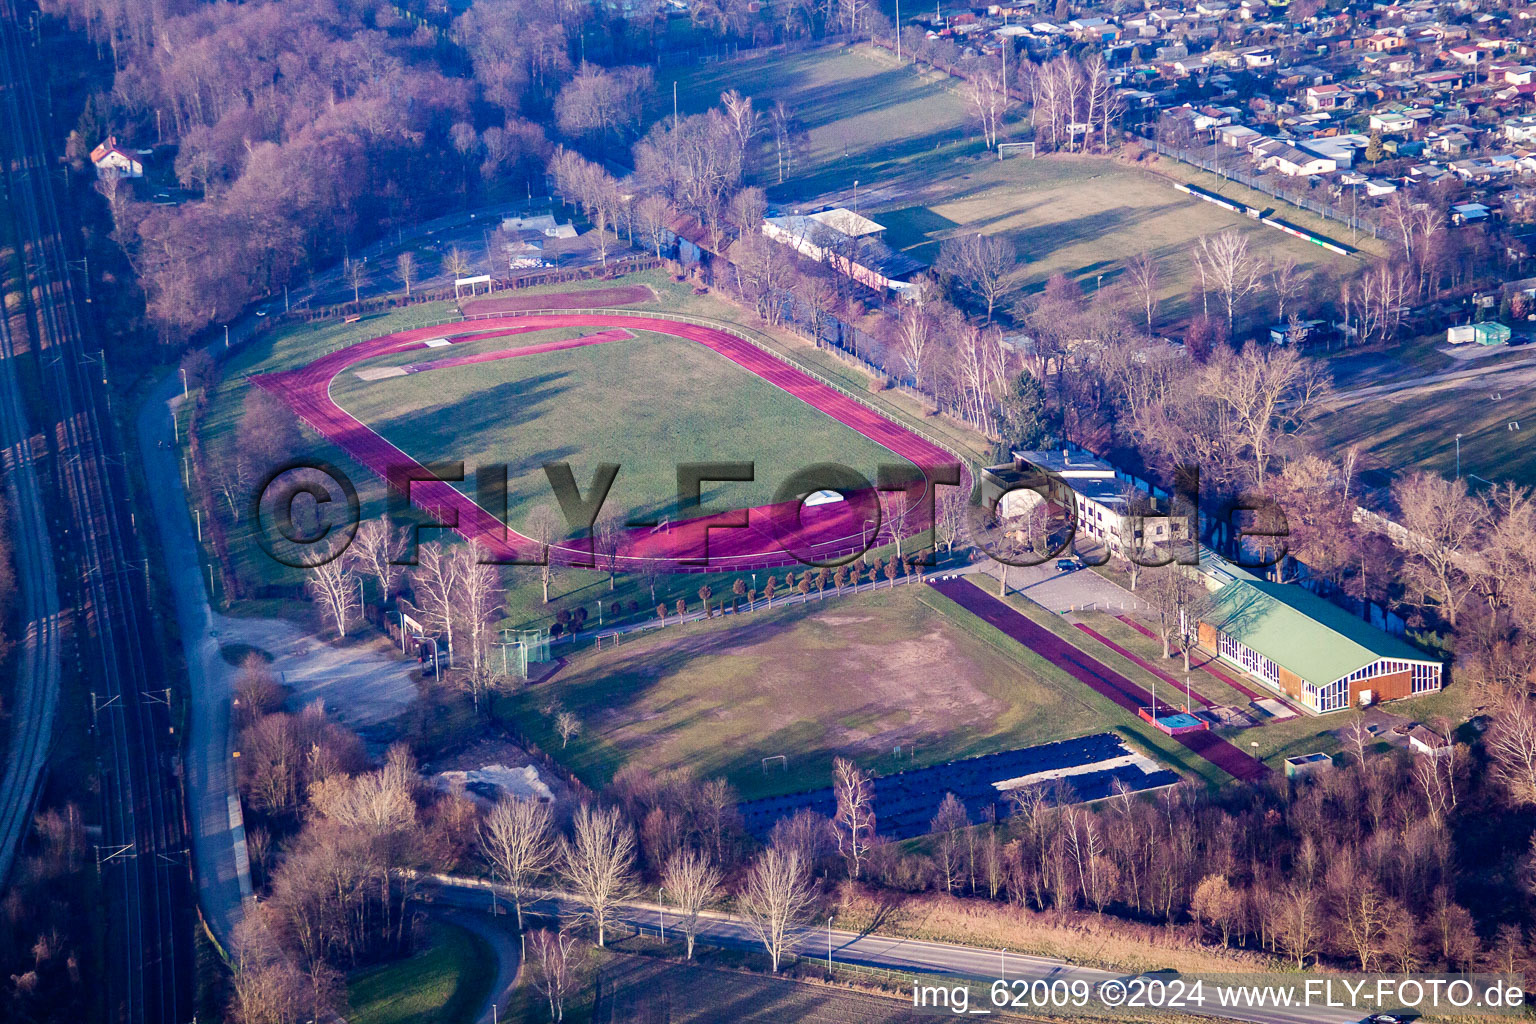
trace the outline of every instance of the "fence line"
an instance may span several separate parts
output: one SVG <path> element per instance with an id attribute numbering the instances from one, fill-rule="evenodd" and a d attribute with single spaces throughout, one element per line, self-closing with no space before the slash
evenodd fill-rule
<path id="1" fill-rule="evenodd" d="M 1345 226 L 1380 239 L 1386 236 L 1383 229 L 1356 213 L 1348 213 L 1331 205 L 1303 195 L 1294 195 L 1258 174 L 1225 166 L 1218 159 L 1168 145 L 1156 139 L 1142 139 L 1143 143 L 1152 147 L 1160 154 L 1250 188 L 1279 200 L 1314 213 L 1326 220 L 1336 221 Z"/>

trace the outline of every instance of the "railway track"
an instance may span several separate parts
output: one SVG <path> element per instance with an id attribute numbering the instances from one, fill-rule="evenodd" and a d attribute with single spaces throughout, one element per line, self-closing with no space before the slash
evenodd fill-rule
<path id="1" fill-rule="evenodd" d="M 8 316 L 0 315 L 0 473 L 9 510 L 23 628 L 15 660 L 14 712 L 0 785 L 0 891 L 6 886 L 20 844 L 30 823 L 45 772 L 59 695 L 61 658 L 60 611 L 57 581 L 53 559 L 55 549 L 48 524 L 47 505 L 41 489 L 16 363 L 16 350 Z M 0 269 L 0 294 L 8 293 L 14 281 L 13 275 Z"/>
<path id="2" fill-rule="evenodd" d="M 23 271 L 30 358 L 48 413 L 31 428 L 43 434 L 50 474 L 38 491 L 57 522 L 55 564 L 61 597 L 73 602 L 73 652 L 90 687 L 101 789 L 101 839 L 96 852 L 104 895 L 107 1019 L 135 1024 L 177 1024 L 191 1018 L 190 891 L 184 824 L 172 746 L 166 675 L 137 567 L 144 564 L 125 499 L 129 491 L 123 456 L 108 411 L 102 355 L 91 342 L 72 277 L 68 233 L 55 192 L 55 167 L 46 141 L 61 134 L 44 126 L 31 73 L 41 60 L 30 47 L 19 0 L 0 0 L 0 144 L 8 215 L 13 219 Z M 12 392 L 13 411 L 20 408 L 19 396 Z"/>

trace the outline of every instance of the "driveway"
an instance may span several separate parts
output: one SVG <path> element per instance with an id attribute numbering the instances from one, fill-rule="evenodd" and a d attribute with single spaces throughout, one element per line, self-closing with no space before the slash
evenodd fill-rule
<path id="1" fill-rule="evenodd" d="M 1009 567 L 1007 577 L 1009 591 L 1021 593 L 1034 602 L 1059 615 L 1089 609 L 1116 613 L 1133 611 L 1150 607 L 1132 593 L 1091 569 L 1082 568 L 1067 572 L 1057 572 L 1054 558 L 1041 565 L 1028 567 Z M 977 570 L 991 579 L 990 585 L 977 578 L 978 584 L 991 586 L 994 592 L 1003 567 L 990 559 Z"/>

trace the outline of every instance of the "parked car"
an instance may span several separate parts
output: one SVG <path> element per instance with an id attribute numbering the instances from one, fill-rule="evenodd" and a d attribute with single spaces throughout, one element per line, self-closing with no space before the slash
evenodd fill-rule
<path id="1" fill-rule="evenodd" d="M 1071 572 L 1079 568 L 1079 564 L 1076 559 L 1070 558 L 1064 558 L 1056 560 L 1056 571 L 1059 573 Z"/>

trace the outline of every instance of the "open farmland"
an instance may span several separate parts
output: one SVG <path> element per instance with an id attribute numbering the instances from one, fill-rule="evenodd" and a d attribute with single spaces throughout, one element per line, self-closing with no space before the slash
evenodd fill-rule
<path id="1" fill-rule="evenodd" d="M 627 763 L 652 771 L 684 770 L 696 778 L 726 777 L 746 799 L 827 785 L 834 756 L 848 755 L 881 773 L 1076 736 L 1102 729 L 1106 719 L 1083 696 L 1035 672 L 1022 658 L 973 638 L 934 605 L 926 587 L 902 586 L 858 597 L 766 610 L 696 626 L 655 630 L 616 648 L 579 655 L 550 682 L 510 698 L 508 710 L 548 749 L 593 787 L 603 784 Z M 544 711 L 555 700 L 582 720 L 583 730 L 563 752 Z M 786 754 L 789 770 L 763 774 L 761 758 Z"/>
<path id="2" fill-rule="evenodd" d="M 1351 269 L 1355 262 L 1174 190 L 1171 179 L 1111 158 L 1056 154 L 1035 160 L 1022 157 L 999 161 L 980 145 L 958 86 L 945 77 L 896 64 L 890 55 L 861 47 L 735 62 L 686 70 L 680 81 L 680 104 L 691 113 L 717 103 L 721 91 L 734 86 L 766 108 L 781 99 L 808 130 L 806 153 L 782 185 L 766 166 L 757 176 L 773 200 L 787 205 L 853 202 L 853 181 L 859 181 L 859 209 L 887 226 L 889 243 L 931 262 L 944 238 L 965 233 L 1001 234 L 1013 243 L 1023 263 L 1013 284 L 1025 291 L 1037 289 L 1054 273 L 1062 272 L 1091 290 L 1101 274 L 1111 283 L 1129 256 L 1146 249 L 1159 258 L 1164 317 L 1188 315 L 1188 296 L 1196 280 L 1189 252 L 1196 237 L 1229 229 L 1241 231 L 1272 261 L 1292 257 L 1302 266 Z M 1274 205 L 1264 197 L 1164 163 L 1159 167 L 1259 206 Z M 1029 134 L 1022 119 L 1010 133 L 1016 138 Z M 1310 221 L 1289 208 L 1283 215 L 1302 224 Z"/>

